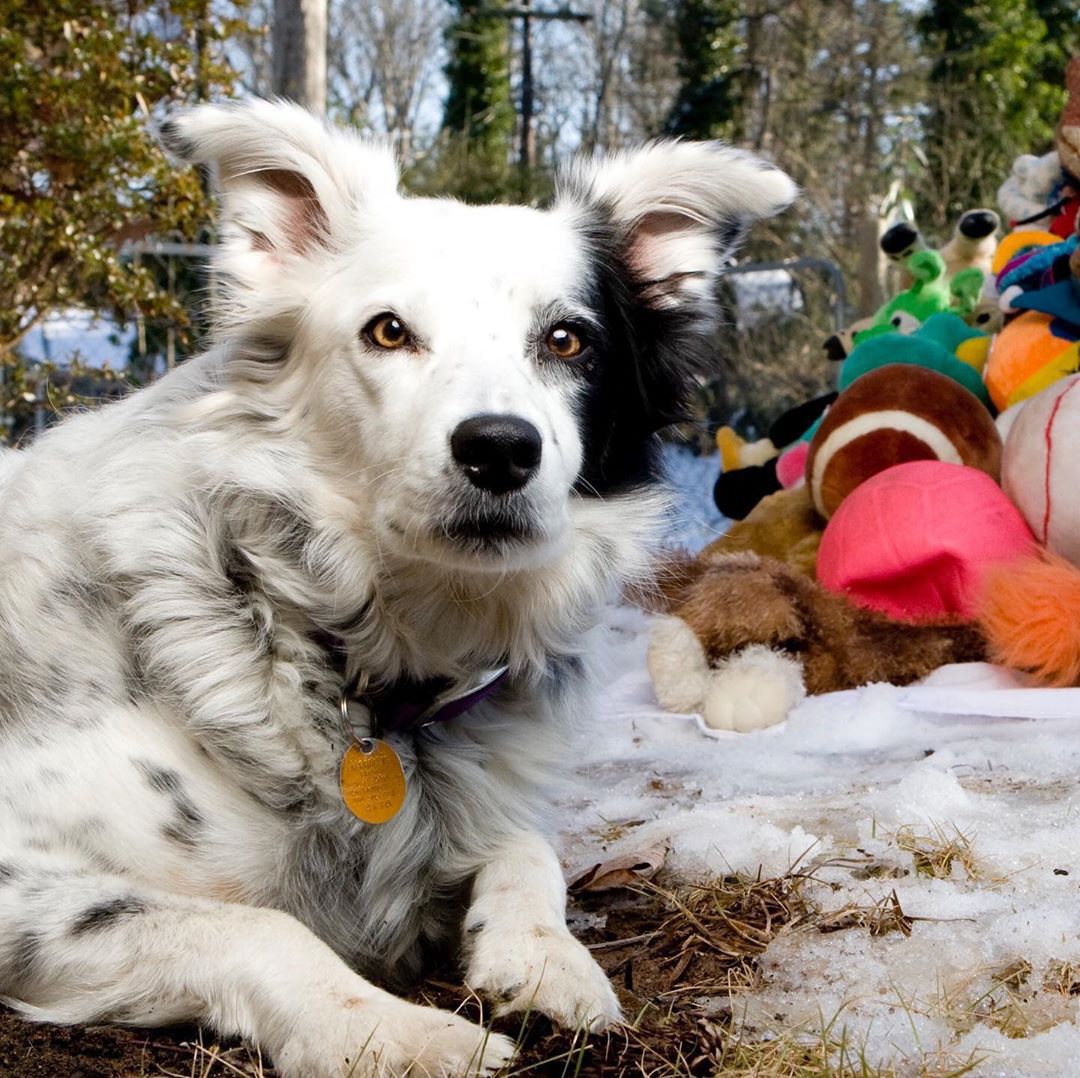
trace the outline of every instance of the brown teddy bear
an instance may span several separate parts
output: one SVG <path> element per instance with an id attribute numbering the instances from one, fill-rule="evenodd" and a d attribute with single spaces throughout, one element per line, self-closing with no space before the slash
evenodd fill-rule
<path id="1" fill-rule="evenodd" d="M 976 625 L 950 619 L 916 624 L 897 622 L 824 590 L 800 572 L 774 560 L 748 553 L 728 556 L 673 559 L 659 573 L 659 599 L 652 607 L 663 612 L 653 623 L 648 652 L 648 666 L 659 704 L 670 712 L 700 713 L 710 728 L 741 731 L 759 729 L 782 721 L 806 694 L 819 694 L 879 682 L 906 685 L 949 663 L 984 660 L 986 644 Z"/>

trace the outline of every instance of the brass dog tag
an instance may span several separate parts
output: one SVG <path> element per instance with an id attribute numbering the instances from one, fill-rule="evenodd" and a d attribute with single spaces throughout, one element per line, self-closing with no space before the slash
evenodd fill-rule
<path id="1" fill-rule="evenodd" d="M 403 805 L 406 794 L 406 783 L 400 760 L 391 746 L 384 739 L 365 739 L 349 746 L 342 760 L 340 770 L 340 786 L 343 800 L 348 808 L 358 819 L 371 824 L 382 824 L 394 817 Z"/>

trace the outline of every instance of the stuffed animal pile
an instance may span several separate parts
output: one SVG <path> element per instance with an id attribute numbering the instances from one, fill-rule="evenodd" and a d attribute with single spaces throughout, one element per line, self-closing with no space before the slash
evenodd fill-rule
<path id="1" fill-rule="evenodd" d="M 670 710 L 697 710 L 713 726 L 743 730 L 780 721 L 805 692 L 820 693 L 877 680 L 904 684 L 947 662 L 991 656 L 1045 686 L 1080 683 L 1080 450 L 1080 56 L 1066 69 L 1067 101 L 1050 154 L 1018 158 L 997 196 L 1008 229 L 1002 237 L 1000 215 L 982 207 L 963 214 L 948 242 L 936 250 L 906 221 L 883 234 L 882 249 L 902 270 L 904 287 L 874 314 L 824 342 L 827 357 L 840 362 L 837 393 L 807 402 L 776 420 L 766 439 L 746 445 L 727 427 L 717 435 L 724 466 L 714 492 L 718 507 L 738 523 L 698 557 L 668 572 L 648 658 L 659 702 Z"/>

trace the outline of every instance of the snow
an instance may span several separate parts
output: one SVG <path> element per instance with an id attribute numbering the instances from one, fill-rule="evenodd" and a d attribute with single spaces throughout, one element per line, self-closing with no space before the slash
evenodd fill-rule
<path id="1" fill-rule="evenodd" d="M 594 644 L 606 678 L 579 757 L 579 788 L 565 801 L 565 858 L 571 870 L 660 841 L 668 844 L 667 872 L 684 882 L 729 872 L 780 874 L 797 862 L 815 874 L 805 893 L 822 910 L 871 905 L 895 893 L 905 914 L 915 919 L 909 937 L 896 932 L 873 938 L 864 927 L 831 932 L 796 927 L 777 936 L 764 955 L 759 988 L 706 1006 L 734 1006 L 737 1020 L 758 1036 L 799 1028 L 811 1033 L 834 1019 L 871 1065 L 896 1065 L 902 1074 L 978 1060 L 977 1075 L 1076 1074 L 1080 1055 L 1080 997 L 1060 990 L 1062 964 L 1080 962 L 1080 690 L 1024 690 L 1005 673 L 980 664 L 948 668 L 913 690 L 881 685 L 809 699 L 780 726 L 751 734 L 708 734 L 695 716 L 674 716 L 658 710 L 644 665 L 648 616 L 628 607 L 613 607 Z M 714 462 L 679 457 L 681 528 L 697 542 L 723 522 L 709 517 L 703 497 Z M 899 836 L 951 841 L 959 833 L 970 846 L 971 874 L 958 857 L 943 879 L 920 874 Z M 993 976 L 1022 961 L 1031 971 L 1013 991 Z"/>
<path id="2" fill-rule="evenodd" d="M 792 312 L 802 311 L 805 305 L 802 294 L 793 275 L 788 271 L 780 268 L 770 269 L 747 269 L 729 274 L 727 279 L 734 291 L 739 314 L 739 324 L 747 332 L 770 316 L 779 315 L 790 317 Z"/>
<path id="3" fill-rule="evenodd" d="M 665 543 L 697 550 L 724 532 L 731 522 L 718 511 L 712 497 L 713 486 L 721 470 L 719 456 L 696 456 L 683 446 L 666 445 L 664 455 L 665 474 L 674 498 L 669 527 L 664 538 Z"/>
<path id="4" fill-rule="evenodd" d="M 127 367 L 129 349 L 135 332 L 96 312 L 79 308 L 69 308 L 52 313 L 28 333 L 21 345 L 21 350 L 31 361 L 65 364 L 76 354 L 86 365 L 96 367 L 109 366 L 115 369 Z"/>

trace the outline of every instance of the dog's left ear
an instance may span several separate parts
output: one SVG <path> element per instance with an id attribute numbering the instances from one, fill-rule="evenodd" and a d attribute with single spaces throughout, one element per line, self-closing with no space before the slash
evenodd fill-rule
<path id="1" fill-rule="evenodd" d="M 241 290 L 257 291 L 278 285 L 283 272 L 300 261 L 334 249 L 336 244 L 356 232 L 359 212 L 396 195 L 397 169 L 390 151 L 341 129 L 332 129 L 308 111 L 286 102 L 251 101 L 199 106 L 169 117 L 158 127 L 163 145 L 175 158 L 209 168 L 219 197 L 221 264 Z"/>
<path id="2" fill-rule="evenodd" d="M 576 162 L 561 181 L 558 201 L 590 207 L 613 225 L 620 253 L 636 284 L 639 298 L 654 308 L 673 308 L 710 302 L 713 277 L 747 226 L 755 220 L 774 215 L 788 206 L 797 195 L 796 185 L 785 173 L 758 157 L 722 143 L 657 141 L 640 149 Z"/>

